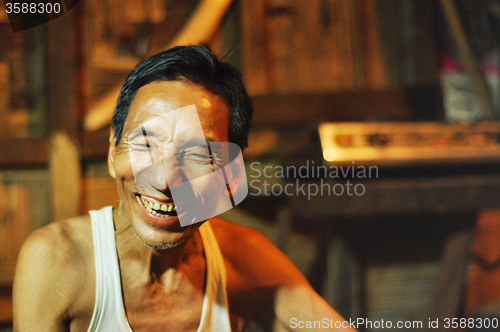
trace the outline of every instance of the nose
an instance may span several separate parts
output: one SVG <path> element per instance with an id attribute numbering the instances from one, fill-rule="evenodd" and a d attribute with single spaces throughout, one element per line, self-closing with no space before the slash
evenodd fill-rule
<path id="1" fill-rule="evenodd" d="M 183 181 L 183 176 L 176 162 L 174 157 L 169 157 L 159 160 L 152 164 L 140 173 L 136 180 L 137 184 L 144 186 L 149 186 L 153 187 L 158 190 L 163 191 L 168 189 L 173 186 L 181 184 Z"/>

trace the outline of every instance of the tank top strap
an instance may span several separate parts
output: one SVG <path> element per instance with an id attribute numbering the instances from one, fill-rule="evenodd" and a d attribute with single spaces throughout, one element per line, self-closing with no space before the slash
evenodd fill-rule
<path id="1" fill-rule="evenodd" d="M 209 305 L 203 307 L 208 310 L 203 310 L 201 322 L 197 332 L 211 332 L 215 331 L 222 332 L 231 332 L 226 289 L 227 277 L 223 257 L 209 221 L 206 221 L 199 229 L 203 244 L 207 267 L 207 276 L 205 293 L 205 297 L 204 301 L 208 301 Z"/>
<path id="2" fill-rule="evenodd" d="M 112 209 L 114 208 L 110 206 L 96 211 L 90 211 L 92 226 L 95 260 L 96 279 L 95 302 L 94 310 L 88 332 L 106 331 L 113 332 L 132 332 L 125 315 L 122 293 L 121 284 L 120 272 L 116 248 Z"/>

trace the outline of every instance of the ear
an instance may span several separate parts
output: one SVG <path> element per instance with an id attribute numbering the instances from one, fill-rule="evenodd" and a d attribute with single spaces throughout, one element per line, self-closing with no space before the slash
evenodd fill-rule
<path id="1" fill-rule="evenodd" d="M 111 128 L 110 133 L 109 143 L 108 158 L 108 169 L 109 173 L 112 178 L 116 178 L 115 163 L 116 147 L 116 143 L 115 145 L 116 140 L 115 133 L 113 128 Z"/>

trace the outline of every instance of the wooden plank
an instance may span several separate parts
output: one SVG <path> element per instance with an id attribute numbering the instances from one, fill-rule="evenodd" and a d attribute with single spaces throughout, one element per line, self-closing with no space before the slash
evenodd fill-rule
<path id="1" fill-rule="evenodd" d="M 243 74 L 244 79 L 247 89 L 250 94 L 263 94 L 267 92 L 271 83 L 269 80 L 269 63 L 267 45 L 267 39 L 265 23 L 265 0 L 250 0 L 239 2 L 242 33 L 241 35 Z"/>
<path id="2" fill-rule="evenodd" d="M 388 87 L 388 80 L 386 70 L 386 66 L 382 54 L 382 48 L 379 27 L 375 10 L 375 0 L 361 0 L 361 16 L 364 33 L 363 45 L 364 55 L 364 73 L 365 83 L 367 88 L 376 89 L 384 88 Z"/>
<path id="3" fill-rule="evenodd" d="M 299 42 L 297 34 L 301 30 L 296 27 L 300 22 L 301 17 L 298 17 L 298 11 L 297 4 L 289 0 L 268 0 L 265 15 L 265 24 L 267 40 L 266 47 L 268 54 L 267 72 L 269 76 L 268 93 L 292 93 L 298 90 L 305 80 L 297 71 L 300 67 L 295 64 L 303 59 L 297 42 Z M 303 62 L 302 65 L 307 67 L 307 63 Z"/>
<path id="4" fill-rule="evenodd" d="M 412 84 L 431 84 L 439 81 L 438 74 L 438 41 L 436 28 L 439 14 L 439 6 L 437 2 L 432 0 L 413 2 L 413 14 L 415 24 L 413 34 L 413 41 L 415 45 L 413 52 L 413 70 L 416 75 Z"/>
<path id="5" fill-rule="evenodd" d="M 47 165 L 48 161 L 49 144 L 47 139 L 37 138 L 19 138 L 15 139 L 0 139 L 0 168 L 25 167 L 38 167 Z"/>
<path id="6" fill-rule="evenodd" d="M 50 131 L 65 132 L 77 145 L 80 140 L 80 121 L 82 108 L 79 102 L 80 94 L 79 84 L 81 59 L 79 53 L 79 34 L 77 30 L 78 13 L 81 6 L 79 6 L 55 20 L 49 22 L 45 25 L 46 33 L 46 77 L 48 122 L 50 126 Z"/>
<path id="7" fill-rule="evenodd" d="M 364 86 L 363 73 L 363 55 L 361 46 L 363 39 L 360 15 L 361 11 L 359 1 L 345 0 L 340 1 L 336 0 L 337 12 L 335 18 L 337 27 L 334 38 L 337 40 L 337 58 L 333 61 L 336 61 L 339 72 L 337 78 L 338 90 L 361 88 Z M 316 66 L 315 71 L 321 71 L 321 66 Z M 319 38 L 318 43 L 323 41 Z"/>
<path id="8" fill-rule="evenodd" d="M 402 11 L 403 2 L 400 0 L 375 0 L 375 7 L 374 9 L 377 21 L 377 25 L 380 32 L 379 37 L 380 37 L 382 57 L 385 63 L 386 74 L 389 82 L 389 86 L 397 86 L 402 83 L 401 64 L 404 60 L 404 54 L 401 52 L 404 46 L 404 42 L 402 39 L 404 35 L 403 27 L 404 19 Z"/>

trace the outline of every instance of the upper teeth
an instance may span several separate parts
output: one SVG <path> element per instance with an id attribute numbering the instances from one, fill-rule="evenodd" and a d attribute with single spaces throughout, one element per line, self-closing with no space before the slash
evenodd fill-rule
<path id="1" fill-rule="evenodd" d="M 158 202 L 152 202 L 145 199 L 141 196 L 140 198 L 146 209 L 150 212 L 156 212 L 153 210 L 167 212 L 176 211 L 177 207 L 171 204 L 161 204 Z M 152 213 L 155 214 L 156 216 L 156 213 Z"/>

